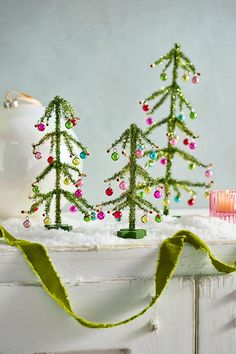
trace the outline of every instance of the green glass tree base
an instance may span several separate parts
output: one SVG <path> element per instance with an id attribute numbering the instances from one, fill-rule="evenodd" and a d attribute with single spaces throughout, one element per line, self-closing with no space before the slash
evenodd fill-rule
<path id="1" fill-rule="evenodd" d="M 122 229 L 117 232 L 117 236 L 122 238 L 126 238 L 139 239 L 144 238 L 146 236 L 147 232 L 145 229 L 138 229 L 134 230 L 126 229 Z"/>
<path id="2" fill-rule="evenodd" d="M 62 229 L 69 232 L 70 231 L 74 228 L 73 227 L 69 225 L 65 224 L 51 224 L 49 225 L 44 225 L 46 229 L 47 228 L 48 230 L 55 229 Z"/>

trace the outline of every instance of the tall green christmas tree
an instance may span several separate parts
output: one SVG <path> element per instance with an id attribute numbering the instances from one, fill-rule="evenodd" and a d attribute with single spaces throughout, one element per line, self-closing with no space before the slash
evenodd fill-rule
<path id="1" fill-rule="evenodd" d="M 145 194 L 151 192 L 150 186 L 157 186 L 153 196 L 158 199 L 161 197 L 161 187 L 158 183 L 158 180 L 152 178 L 145 168 L 144 169 L 138 161 L 144 156 L 144 151 L 146 143 L 151 149 L 150 154 L 154 157 L 157 153 L 157 145 L 152 142 L 148 137 L 146 133 L 139 128 L 133 123 L 112 145 L 107 151 L 109 153 L 112 149 L 113 151 L 111 155 L 112 160 L 117 161 L 119 158 L 119 154 L 116 149 L 117 145 L 122 145 L 122 154 L 128 157 L 129 161 L 122 169 L 111 177 L 104 181 L 110 185 L 105 192 L 108 197 L 112 197 L 113 191 L 110 183 L 115 180 L 119 182 L 119 187 L 123 192 L 120 196 L 114 199 L 106 201 L 96 206 L 99 208 L 110 205 L 113 205 L 112 213 L 116 220 L 120 221 L 122 217 L 122 210 L 129 207 L 129 228 L 119 230 L 117 233 L 118 236 L 124 238 L 143 238 L 146 234 L 146 229 L 136 229 L 136 208 L 140 209 L 145 213 L 140 220 L 144 223 L 148 222 L 149 218 L 147 214 L 155 212 L 155 220 L 159 223 L 162 219 L 159 209 L 155 207 L 152 203 L 145 199 L 144 200 Z M 129 184 L 125 181 L 125 176 L 128 176 L 129 180 Z M 128 145 L 129 152 L 127 154 L 125 150 Z"/>
<path id="2" fill-rule="evenodd" d="M 191 194 L 187 204 L 191 206 L 195 204 L 195 197 L 196 193 L 193 187 L 202 187 L 206 189 L 205 196 L 208 197 L 210 188 L 212 181 L 210 183 L 200 182 L 194 182 L 184 179 L 177 179 L 172 176 L 172 163 L 174 158 L 178 156 L 189 162 L 189 169 L 193 170 L 197 166 L 202 167 L 206 169 L 205 174 L 208 178 L 212 176 L 211 165 L 203 163 L 177 145 L 179 138 L 176 133 L 177 128 L 186 135 L 183 141 L 184 145 L 193 151 L 197 148 L 196 139 L 200 137 L 189 129 L 185 122 L 185 117 L 184 110 L 188 110 L 190 119 L 195 119 L 197 115 L 190 102 L 186 99 L 178 82 L 179 73 L 182 71 L 182 79 L 184 82 L 189 80 L 190 73 L 194 74 L 191 80 L 193 84 L 197 84 L 200 80 L 200 74 L 196 72 L 195 67 L 188 57 L 180 50 L 180 44 L 175 44 L 174 48 L 168 53 L 158 59 L 151 67 L 156 67 L 165 62 L 165 65 L 160 75 L 160 79 L 164 81 L 168 80 L 167 69 L 171 66 L 173 67 L 170 85 L 164 87 L 153 93 L 143 101 L 141 101 L 142 107 L 148 116 L 146 121 L 149 126 L 146 132 L 147 136 L 157 128 L 163 125 L 167 125 L 167 147 L 158 150 L 157 160 L 160 160 L 161 164 L 165 165 L 165 174 L 162 180 L 164 185 L 165 197 L 163 201 L 164 211 L 165 216 L 169 214 L 169 209 L 171 189 L 172 187 L 176 194 L 174 198 L 175 202 L 179 202 L 181 198 L 181 189 Z M 170 108 L 168 116 L 156 122 L 154 120 L 151 115 L 159 109 L 168 98 L 170 101 Z M 158 98 L 157 103 L 150 109 L 148 102 Z M 145 154 L 148 155 L 151 151 L 146 151 Z M 151 160 L 148 165 L 153 164 Z"/>
<path id="3" fill-rule="evenodd" d="M 89 154 L 87 148 L 66 131 L 77 124 L 78 118 L 75 117 L 75 113 L 69 102 L 57 95 L 49 104 L 44 114 L 35 126 L 40 132 L 44 132 L 49 124 L 49 120 L 55 119 L 55 126 L 54 130 L 45 134 L 38 143 L 32 145 L 35 158 L 39 160 L 43 157 L 40 148 L 42 144 L 49 142 L 50 146 L 50 152 L 47 158 L 48 166 L 36 177 L 35 181 L 32 185 L 32 195 L 29 197 L 34 201 L 30 209 L 22 212 L 28 214 L 23 224 L 27 228 L 32 226 L 28 215 L 35 213 L 43 203 L 45 205 L 44 220 L 44 224 L 47 229 L 63 229 L 68 231 L 72 230 L 72 226 L 63 224 L 61 214 L 61 202 L 62 196 L 71 203 L 70 210 L 73 213 L 80 211 L 84 216 L 86 222 L 94 208 L 83 198 L 83 192 L 81 188 L 83 184 L 83 179 L 86 175 L 80 172 L 79 165 L 81 159 L 85 159 Z M 40 182 L 46 178 L 49 173 L 55 170 L 55 184 L 54 189 L 46 193 L 42 193 L 39 186 Z M 64 142 L 71 157 L 71 163 L 62 162 L 61 157 L 61 146 Z M 55 200 L 55 221 L 53 224 L 49 216 L 53 200 Z M 62 188 L 62 180 L 65 186 L 69 186 L 73 184 L 75 188 L 75 192 L 71 192 Z M 61 125 L 63 121 L 66 129 L 62 129 Z M 76 151 L 81 150 L 79 157 Z"/>

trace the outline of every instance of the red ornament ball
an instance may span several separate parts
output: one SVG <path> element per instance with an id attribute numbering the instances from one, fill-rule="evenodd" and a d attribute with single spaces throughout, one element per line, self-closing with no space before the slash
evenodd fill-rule
<path id="1" fill-rule="evenodd" d="M 192 198 L 188 200 L 188 204 L 189 206 L 193 206 L 195 203 L 195 198 Z"/>
<path id="2" fill-rule="evenodd" d="M 118 210 L 114 212 L 113 215 L 116 219 L 120 219 L 122 216 L 122 212 Z"/>
<path id="3" fill-rule="evenodd" d="M 110 187 L 108 187 L 105 192 L 107 196 L 112 196 L 113 194 L 113 189 Z"/>
<path id="4" fill-rule="evenodd" d="M 185 145 L 189 145 L 190 144 L 190 140 L 187 138 L 186 137 L 183 141 L 184 146 Z"/>
<path id="5" fill-rule="evenodd" d="M 144 110 L 142 111 L 148 112 L 149 110 L 149 105 L 147 104 L 143 104 L 142 109 Z"/>
<path id="6" fill-rule="evenodd" d="M 74 118 L 70 120 L 72 122 L 73 126 L 76 126 L 77 122 L 78 121 Z"/>
<path id="7" fill-rule="evenodd" d="M 53 156 L 49 156 L 47 160 L 48 163 L 50 164 L 54 162 L 54 160 Z"/>

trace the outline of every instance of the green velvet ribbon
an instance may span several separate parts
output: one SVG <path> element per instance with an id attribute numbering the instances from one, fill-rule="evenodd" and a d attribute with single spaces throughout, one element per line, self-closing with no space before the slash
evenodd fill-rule
<path id="1" fill-rule="evenodd" d="M 56 271 L 44 246 L 38 243 L 17 239 L 1 226 L 0 227 L 0 237 L 4 238 L 8 245 L 16 247 L 20 250 L 33 271 L 40 279 L 43 287 L 50 296 L 70 315 L 82 325 L 89 328 L 109 328 L 119 326 L 130 322 L 143 315 L 155 304 L 171 278 L 176 268 L 185 243 L 188 243 L 196 249 L 200 249 L 208 255 L 213 265 L 219 272 L 226 273 L 231 273 L 236 271 L 236 261 L 234 264 L 230 265 L 220 261 L 213 255 L 207 245 L 197 236 L 191 232 L 186 230 L 182 230 L 178 232 L 171 237 L 166 239 L 161 245 L 157 262 L 155 276 L 155 294 L 151 301 L 143 310 L 129 318 L 128 318 L 116 323 L 97 323 L 89 321 L 75 314 L 72 308 L 65 288 L 61 281 L 59 276 Z"/>

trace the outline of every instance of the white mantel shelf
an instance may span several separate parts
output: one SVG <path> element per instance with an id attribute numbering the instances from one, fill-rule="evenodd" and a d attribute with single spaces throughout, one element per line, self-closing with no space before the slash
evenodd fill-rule
<path id="1" fill-rule="evenodd" d="M 236 340 L 236 275 L 221 275 L 214 269 L 205 253 L 186 245 L 174 276 L 155 307 L 142 317 L 133 322 L 121 327 L 105 330 L 94 330 L 83 328 L 59 308 L 48 296 L 18 250 L 0 242 L 0 354 L 64 353 L 85 354 L 119 354 L 123 353 L 140 354 L 152 354 L 156 353 L 167 354 L 235 354 Z M 93 321 L 114 322 L 127 318 L 143 308 L 150 300 L 154 290 L 153 280 L 159 247 L 165 238 L 184 228 L 192 231 L 206 241 L 215 256 L 224 262 L 232 263 L 236 258 L 236 226 L 217 219 L 211 219 L 206 216 L 184 216 L 180 219 L 167 218 L 162 224 L 150 223 L 147 227 L 149 236 L 141 240 L 123 240 L 115 237 L 115 230 L 126 225 L 114 223 L 90 223 L 85 225 L 77 222 L 73 233 L 66 233 L 59 231 L 42 231 L 35 220 L 28 234 L 21 227 L 21 222 L 12 220 L 4 221 L 0 223 L 16 237 L 44 243 L 56 268 L 68 290 L 73 306 L 77 313 Z M 150 320 L 158 328 L 154 331 L 149 330 Z M 206 211 L 196 211 L 200 215 L 206 215 Z"/>

